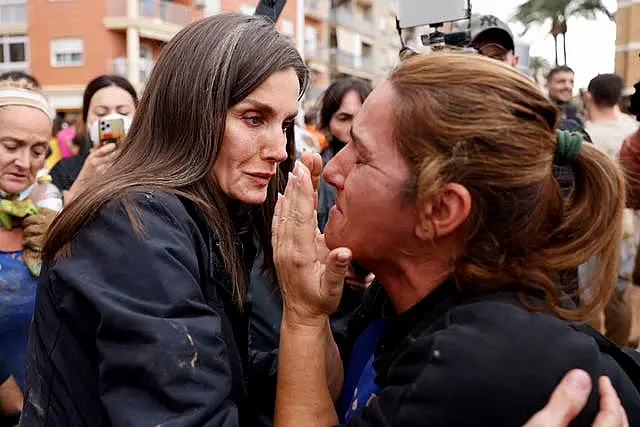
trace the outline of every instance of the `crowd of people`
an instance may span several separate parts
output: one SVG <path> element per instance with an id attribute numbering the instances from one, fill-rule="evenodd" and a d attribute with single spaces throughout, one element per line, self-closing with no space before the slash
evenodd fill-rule
<path id="1" fill-rule="evenodd" d="M 22 72 L 0 75 L 0 383 L 0 426 L 332 426 L 640 426 L 640 354 L 631 332 L 634 309 L 631 300 L 640 236 L 640 83 L 631 104 L 638 120 L 620 107 L 625 82 L 613 73 L 593 77 L 578 106 L 574 100 L 574 70 L 562 65 L 548 72 L 546 96 L 520 71 L 512 33 L 497 17 L 472 22 L 472 53 L 455 49 L 402 55 L 402 61 L 379 86 L 351 76 L 336 79 L 299 125 L 296 120 L 311 75 L 296 49 L 265 18 L 223 13 L 188 25 L 165 46 L 141 97 L 124 77 L 100 75 L 86 85 L 80 119 L 62 119 L 52 110 L 36 78 Z M 125 143 L 103 143 L 99 130 L 105 120 L 122 120 Z"/>

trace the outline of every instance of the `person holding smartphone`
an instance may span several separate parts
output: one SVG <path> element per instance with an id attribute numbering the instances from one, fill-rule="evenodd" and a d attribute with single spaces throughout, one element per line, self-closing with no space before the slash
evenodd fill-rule
<path id="1" fill-rule="evenodd" d="M 77 133 L 74 142 L 78 147 L 79 151 L 77 155 L 60 160 L 51 171 L 53 182 L 63 193 L 65 205 L 69 203 L 80 191 L 83 185 L 92 177 L 103 173 L 110 167 L 118 153 L 117 144 L 101 142 L 100 135 L 100 121 L 113 121 L 117 123 L 122 123 L 122 132 L 126 133 L 133 117 L 138 103 L 137 93 L 129 81 L 123 77 L 115 75 L 101 75 L 89 82 L 83 96 L 82 119 L 85 130 Z"/>

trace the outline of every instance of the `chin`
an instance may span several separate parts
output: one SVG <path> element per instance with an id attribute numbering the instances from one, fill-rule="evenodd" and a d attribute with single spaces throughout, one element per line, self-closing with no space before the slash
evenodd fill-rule
<path id="1" fill-rule="evenodd" d="M 251 190 L 245 192 L 241 194 L 236 194 L 233 198 L 242 203 L 253 205 L 262 205 L 266 201 L 267 195 L 267 190 Z"/>
<path id="2" fill-rule="evenodd" d="M 32 184 L 16 183 L 13 182 L 9 183 L 0 183 L 0 188 L 4 191 L 9 194 L 17 194 L 23 191 L 28 188 Z"/>

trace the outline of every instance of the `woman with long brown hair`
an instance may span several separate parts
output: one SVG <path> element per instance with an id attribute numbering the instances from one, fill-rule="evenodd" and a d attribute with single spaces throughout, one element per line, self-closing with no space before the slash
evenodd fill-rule
<path id="1" fill-rule="evenodd" d="M 352 141 L 325 167 L 324 178 L 338 190 L 325 232 L 324 245 L 320 245 L 314 219 L 315 195 L 305 166 L 297 167 L 277 208 L 274 220 L 274 254 L 285 302 L 281 332 L 275 426 L 327 426 L 341 423 L 352 426 L 520 426 L 543 405 L 566 371 L 579 367 L 589 374 L 584 387 L 608 375 L 619 394 L 632 426 L 640 424 L 640 400 L 636 362 L 622 350 L 582 324 L 605 305 L 616 286 L 625 191 L 623 175 L 611 159 L 577 135 L 557 130 L 558 110 L 524 75 L 497 61 L 468 54 L 445 53 L 409 58 L 369 95 L 351 128 Z M 336 414 L 319 356 L 326 348 L 327 316 L 338 306 L 345 272 L 352 259 L 373 272 L 386 294 L 382 329 L 372 361 L 363 369 L 347 414 Z M 578 265 L 595 256 L 599 262 L 581 306 L 573 305 L 571 290 L 560 279 L 560 272 Z M 553 165 L 571 165 L 576 179 L 568 199 L 564 199 Z M 591 426 L 598 410 L 597 390 L 593 390 L 584 409 L 576 416 L 573 426 Z"/>
<path id="2" fill-rule="evenodd" d="M 53 224 L 44 249 L 46 261 L 39 286 L 35 320 L 32 327 L 23 426 L 140 426 L 144 425 L 203 426 L 271 425 L 274 404 L 277 329 L 269 326 L 280 322 L 276 299 L 259 299 L 256 293 L 273 294 L 275 279 L 270 242 L 271 219 L 278 192 L 284 181 L 282 164 L 290 169 L 291 129 L 308 76 L 304 63 L 290 43 L 263 18 L 226 14 L 201 20 L 186 27 L 165 46 L 142 97 L 124 147 L 105 175 L 90 182 Z"/>

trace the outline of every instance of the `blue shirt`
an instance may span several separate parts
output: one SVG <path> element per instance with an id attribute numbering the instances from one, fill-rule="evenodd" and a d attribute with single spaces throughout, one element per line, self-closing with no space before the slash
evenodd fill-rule
<path id="1" fill-rule="evenodd" d="M 379 337 L 387 322 L 382 317 L 378 317 L 368 326 L 355 342 L 338 407 L 338 414 L 341 425 L 348 423 L 359 408 L 367 406 L 370 400 L 374 398 L 379 393 L 380 388 L 374 381 L 376 373 L 373 367 L 374 353 Z"/>
<path id="2" fill-rule="evenodd" d="M 36 288 L 38 279 L 31 274 L 24 263 L 22 251 L 8 252 L 0 251 L 0 358 L 4 360 L 7 371 L 14 376 L 19 386 L 23 389 L 24 383 L 24 376 L 26 365 L 26 358 L 29 328 L 34 309 Z"/>

